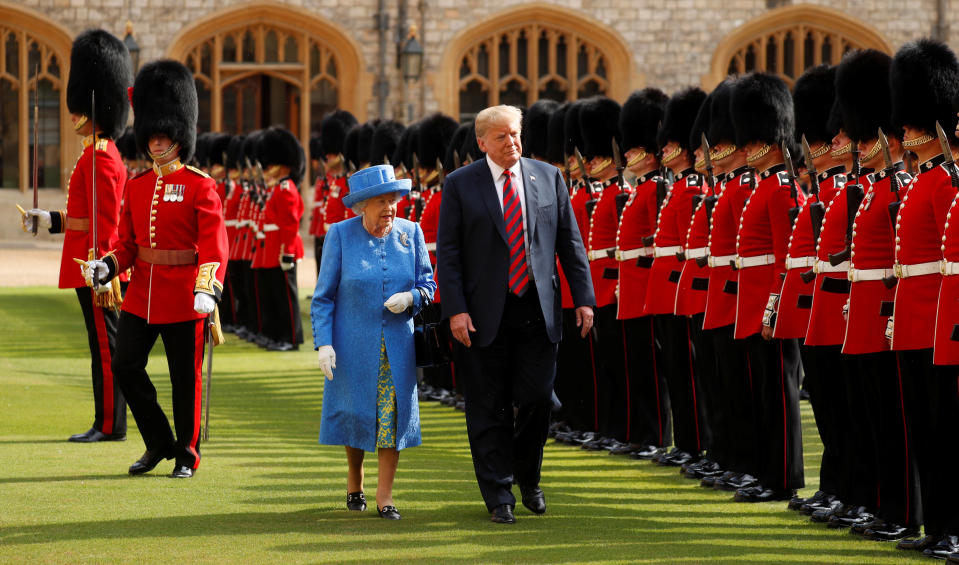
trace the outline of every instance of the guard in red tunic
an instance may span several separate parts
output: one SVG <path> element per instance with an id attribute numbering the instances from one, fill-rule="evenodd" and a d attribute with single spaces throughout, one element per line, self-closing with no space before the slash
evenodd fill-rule
<path id="1" fill-rule="evenodd" d="M 240 338 L 254 343 L 260 332 L 260 320 L 259 304 L 253 272 L 251 268 L 256 232 L 255 218 L 258 209 L 259 189 L 255 176 L 255 168 L 252 163 L 256 160 L 260 131 L 255 131 L 245 136 L 237 156 L 238 166 L 241 171 L 239 182 L 243 190 L 237 209 L 237 226 L 234 240 L 230 242 L 229 261 L 235 267 L 234 280 L 237 284 L 237 300 L 235 333 Z"/>
<path id="2" fill-rule="evenodd" d="M 693 199 L 702 193 L 702 179 L 693 169 L 693 149 L 689 142 L 693 123 L 707 94 L 697 88 L 688 88 L 673 95 L 665 107 L 664 119 L 656 137 L 662 150 L 661 164 L 673 171 L 674 180 L 658 214 L 656 231 L 652 242 L 655 248 L 647 286 L 644 314 L 655 316 L 655 331 L 663 349 L 658 365 L 664 373 L 668 386 L 672 413 L 675 447 L 671 452 L 656 459 L 660 464 L 679 466 L 697 459 L 705 448 L 695 396 L 693 351 L 691 350 L 689 320 L 674 313 L 677 286 L 683 266 L 676 254 L 683 250 L 694 208 Z"/>
<path id="3" fill-rule="evenodd" d="M 346 137 L 349 130 L 358 124 L 356 118 L 349 112 L 345 110 L 335 110 L 324 117 L 321 123 L 321 150 L 325 158 L 328 191 L 323 212 L 323 218 L 317 230 L 325 234 L 331 224 L 341 221 L 353 215 L 342 203 L 342 197 L 348 193 L 347 178 L 348 166 L 344 158 L 344 152 L 346 148 Z"/>
<path id="4" fill-rule="evenodd" d="M 768 74 L 752 73 L 735 81 L 730 107 L 737 138 L 735 143 L 745 151 L 748 164 L 756 170 L 755 189 L 743 209 L 738 236 L 736 265 L 739 273 L 735 337 L 746 340 L 754 386 L 759 434 L 757 478 L 760 484 L 736 491 L 736 500 L 748 502 L 789 500 L 803 484 L 802 446 L 798 397 L 799 357 L 797 340 L 773 338 L 772 324 L 775 304 L 781 293 L 789 235 L 792 229 L 792 210 L 801 205 L 804 199 L 786 170 L 780 145 L 793 139 L 794 115 L 790 92 L 781 78 Z"/>
<path id="5" fill-rule="evenodd" d="M 752 190 L 750 175 L 747 171 L 745 155 L 735 143 L 735 133 L 729 109 L 733 83 L 731 79 L 720 83 L 710 95 L 710 120 L 707 137 L 712 145 L 711 158 L 715 171 L 721 181 L 717 190 L 719 195 L 711 215 L 708 245 L 709 284 L 703 322 L 703 331 L 711 336 L 715 352 L 718 389 L 715 402 L 710 406 L 710 420 L 713 430 L 710 458 L 716 461 L 725 472 L 719 475 L 703 473 L 701 485 L 722 490 L 734 491 L 754 483 L 758 465 L 756 454 L 756 429 L 753 411 L 752 382 L 744 341 L 733 339 L 739 274 L 730 265 L 736 254 L 736 241 L 742 209 Z"/>
<path id="6" fill-rule="evenodd" d="M 616 259 L 619 266 L 617 293 L 617 319 L 623 321 L 625 364 L 629 396 L 628 442 L 633 446 L 629 456 L 639 459 L 650 459 L 672 443 L 672 426 L 668 392 L 664 374 L 656 362 L 660 355 L 654 329 L 654 317 L 644 313 L 647 284 L 653 260 L 653 247 L 643 242 L 654 235 L 660 202 L 666 195 L 666 180 L 659 175 L 660 165 L 658 158 L 659 146 L 656 139 L 657 129 L 662 120 L 668 96 L 656 88 L 648 88 L 632 94 L 623 105 L 619 125 L 627 170 L 636 176 L 634 191 L 629 197 L 620 216 L 616 239 Z"/>
<path id="7" fill-rule="evenodd" d="M 127 89 L 132 82 L 129 54 L 124 44 L 111 34 L 102 30 L 90 30 L 79 35 L 73 44 L 66 98 L 75 132 L 81 136 L 83 148 L 69 180 L 66 209 L 54 211 L 31 209 L 23 215 L 23 230 L 32 230 L 34 219 L 51 233 L 64 233 L 64 239 L 58 288 L 75 289 L 84 318 L 92 361 L 92 379 L 95 409 L 94 423 L 88 431 L 70 436 L 69 442 L 86 442 L 126 439 L 126 404 L 110 367 L 117 333 L 117 315 L 115 309 L 121 302 L 119 284 L 103 289 L 112 291 L 96 295 L 86 284 L 74 260 L 87 260 L 95 247 L 98 253 L 106 253 L 116 248 L 117 228 L 127 170 L 113 141 L 124 131 L 128 112 Z M 90 103 L 95 91 L 96 112 Z M 95 232 L 90 220 L 93 213 L 96 220 Z M 98 241 L 91 241 L 94 232 Z"/>
<path id="8" fill-rule="evenodd" d="M 230 323 L 224 322 L 221 314 L 222 330 L 228 332 L 236 332 L 239 326 L 241 301 L 245 295 L 245 291 L 242 287 L 242 281 L 239 276 L 234 252 L 240 220 L 239 215 L 240 207 L 245 192 L 241 177 L 242 168 L 238 161 L 245 136 L 230 136 L 226 151 L 226 158 L 224 163 L 226 179 L 225 183 L 227 195 L 224 205 L 224 215 L 229 251 L 229 260 L 224 288 L 224 302 L 228 302 L 233 313 Z"/>
<path id="9" fill-rule="evenodd" d="M 128 469 L 134 475 L 150 472 L 162 459 L 176 458 L 173 478 L 191 478 L 200 462 L 200 440 L 203 354 L 208 318 L 220 298 L 227 260 L 226 230 L 214 180 L 196 169 L 183 166 L 181 159 L 188 160 L 192 155 L 196 136 L 197 96 L 192 73 L 178 61 L 162 60 L 146 64 L 136 77 L 132 98 L 138 147 L 154 159 L 154 167 L 130 181 L 119 227 L 119 243 L 115 252 L 89 264 L 87 278 L 95 276 L 105 283 L 128 267 L 135 266 L 118 324 L 117 352 L 112 366 L 146 445 L 146 453 Z M 162 338 L 170 372 L 176 436 L 171 429 L 146 370 L 149 353 L 158 337 Z"/>
<path id="10" fill-rule="evenodd" d="M 890 351 L 883 333 L 892 310 L 895 291 L 892 287 L 895 244 L 893 224 L 899 201 L 907 192 L 911 177 L 902 169 L 901 130 L 892 126 L 889 80 L 891 56 L 875 50 L 862 50 L 847 55 L 838 69 L 837 96 L 845 130 L 852 139 L 858 140 L 864 170 L 874 170 L 863 183 L 866 192 L 853 220 L 849 273 L 850 288 L 846 328 L 842 352 L 850 357 L 854 364 L 849 381 L 859 385 L 858 394 L 847 395 L 847 406 L 839 408 L 852 420 L 845 437 L 854 462 L 842 472 L 864 482 L 872 475 L 870 499 L 876 519 L 866 524 L 854 524 L 851 531 L 875 540 L 894 540 L 917 535 L 920 521 L 919 486 L 914 459 L 908 450 L 899 373 L 894 352 Z M 888 141 L 888 163 L 878 137 L 881 128 Z M 867 469 L 860 471 L 856 464 Z"/>
<path id="11" fill-rule="evenodd" d="M 227 229 L 227 242 L 233 241 L 231 236 L 235 235 L 235 204 L 239 202 L 236 196 L 235 183 L 230 177 L 227 167 L 228 149 L 233 136 L 221 133 L 213 133 L 211 137 L 208 150 L 207 159 L 209 166 L 208 174 L 217 182 L 217 192 L 221 199 L 225 222 L 233 224 L 232 234 L 230 226 Z M 226 327 L 233 328 L 235 317 L 235 291 L 232 286 L 227 265 L 227 274 L 224 280 L 223 298 L 220 302 L 218 308 L 221 324 L 221 328 Z M 231 223 L 231 212 L 228 208 L 228 204 L 231 198 L 235 200 L 232 211 L 233 215 Z"/>
<path id="12" fill-rule="evenodd" d="M 909 451 L 915 456 L 918 469 L 925 538 L 915 540 L 906 539 L 899 542 L 899 548 L 924 550 L 926 554 L 942 558 L 959 550 L 959 527 L 955 493 L 957 376 L 955 366 L 933 365 L 937 331 L 944 332 L 951 319 L 936 324 L 942 279 L 943 237 L 948 213 L 956 194 L 952 167 L 943 165 L 947 159 L 937 138 L 936 121 L 947 132 L 955 131 L 957 120 L 953 104 L 959 97 L 959 60 L 944 43 L 924 39 L 906 43 L 895 55 L 891 68 L 893 125 L 904 128 L 903 146 L 915 153 L 920 163 L 918 172 L 900 206 L 896 226 L 896 247 L 894 272 L 898 280 L 893 317 L 886 329 L 892 338 L 892 348 L 897 352 L 903 387 L 903 402 L 907 423 Z M 940 359 L 949 352 L 944 344 Z"/>

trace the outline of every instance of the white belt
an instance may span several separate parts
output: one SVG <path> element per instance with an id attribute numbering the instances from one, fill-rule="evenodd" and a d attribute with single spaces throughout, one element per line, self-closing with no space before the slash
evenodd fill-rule
<path id="1" fill-rule="evenodd" d="M 235 227 L 239 224 L 238 220 L 234 219 L 229 219 L 231 220 L 225 220 L 225 226 L 228 227 Z"/>
<path id="2" fill-rule="evenodd" d="M 920 276 L 940 273 L 940 261 L 929 262 L 916 264 L 902 264 L 896 263 L 893 268 L 894 273 L 896 277 L 901 279 L 916 276 Z"/>
<path id="3" fill-rule="evenodd" d="M 893 269 L 860 269 L 850 268 L 847 277 L 850 282 L 883 280 L 884 279 L 894 275 Z"/>
<path id="4" fill-rule="evenodd" d="M 945 276 L 949 276 L 959 274 L 959 263 L 942 260 L 940 263 L 940 273 Z"/>
<path id="5" fill-rule="evenodd" d="M 833 266 L 830 262 L 819 260 L 816 262 L 815 271 L 817 273 L 830 273 L 847 272 L 849 268 L 849 261 L 844 261 L 837 265 Z"/>
<path id="6" fill-rule="evenodd" d="M 775 262 L 775 254 L 767 254 L 763 255 L 746 257 L 737 256 L 735 260 L 737 269 L 742 269 L 751 267 L 769 265 Z"/>
<path id="7" fill-rule="evenodd" d="M 722 256 L 710 256 L 708 259 L 708 265 L 713 268 L 718 267 L 716 266 L 723 267 L 729 266 L 731 261 L 735 261 L 737 257 L 736 255 L 726 255 Z"/>
<path id="8" fill-rule="evenodd" d="M 427 251 L 430 251 L 435 252 L 436 250 L 436 246 L 437 246 L 436 242 L 430 242 L 432 243 L 427 243 L 425 244 Z"/>
<path id="9" fill-rule="evenodd" d="M 616 247 L 610 247 L 603 249 L 598 249 L 589 251 L 588 257 L 590 261 L 609 257 L 608 251 L 615 251 Z"/>
<path id="10" fill-rule="evenodd" d="M 654 257 L 675 256 L 677 252 L 682 252 L 683 248 L 678 245 L 673 246 L 661 247 L 654 247 Z"/>
<path id="11" fill-rule="evenodd" d="M 322 206 L 325 203 L 321 201 L 317 201 L 313 203 L 313 208 L 318 208 Z"/>
<path id="12" fill-rule="evenodd" d="M 626 250 L 621 250 L 617 249 L 615 256 L 617 261 L 626 261 L 640 257 L 648 257 L 652 254 L 654 249 L 651 247 L 643 247 L 639 248 Z"/>
<path id="13" fill-rule="evenodd" d="M 708 256 L 708 247 L 701 247 L 699 248 L 687 249 L 685 252 L 685 256 L 687 260 L 700 258 Z"/>
<path id="14" fill-rule="evenodd" d="M 786 256 L 785 265 L 786 270 L 789 270 L 799 268 L 810 268 L 815 266 L 817 259 L 815 256 L 800 257 L 796 258 Z"/>
<path id="15" fill-rule="evenodd" d="M 258 239 L 265 239 L 266 235 L 262 232 L 258 232 L 255 234 L 255 238 Z"/>
<path id="16" fill-rule="evenodd" d="M 279 226 L 276 224 L 265 224 L 262 231 L 265 232 L 279 231 Z"/>

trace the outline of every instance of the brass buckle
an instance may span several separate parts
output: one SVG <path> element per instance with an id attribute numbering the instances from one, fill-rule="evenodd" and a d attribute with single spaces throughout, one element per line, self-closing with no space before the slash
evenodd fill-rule
<path id="1" fill-rule="evenodd" d="M 900 279 L 905 277 L 903 269 L 903 265 L 899 264 L 900 263 L 895 263 L 893 269 L 895 277 Z"/>

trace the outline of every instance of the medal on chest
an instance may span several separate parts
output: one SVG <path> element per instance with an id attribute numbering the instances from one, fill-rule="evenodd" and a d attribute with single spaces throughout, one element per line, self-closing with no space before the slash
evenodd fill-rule
<path id="1" fill-rule="evenodd" d="M 165 189 L 163 199 L 164 202 L 182 202 L 184 199 L 184 195 L 186 186 L 182 184 L 173 184 L 171 185 L 167 185 L 163 188 Z"/>

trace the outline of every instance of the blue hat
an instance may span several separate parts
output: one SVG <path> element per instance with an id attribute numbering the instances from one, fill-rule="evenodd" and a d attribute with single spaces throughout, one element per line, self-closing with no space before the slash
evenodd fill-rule
<path id="1" fill-rule="evenodd" d="M 360 202 L 379 195 L 394 192 L 398 192 L 404 195 L 410 192 L 412 184 L 410 179 L 396 180 L 393 166 L 384 164 L 365 168 L 351 175 L 348 180 L 349 192 L 342 200 L 345 207 L 351 208 Z"/>

